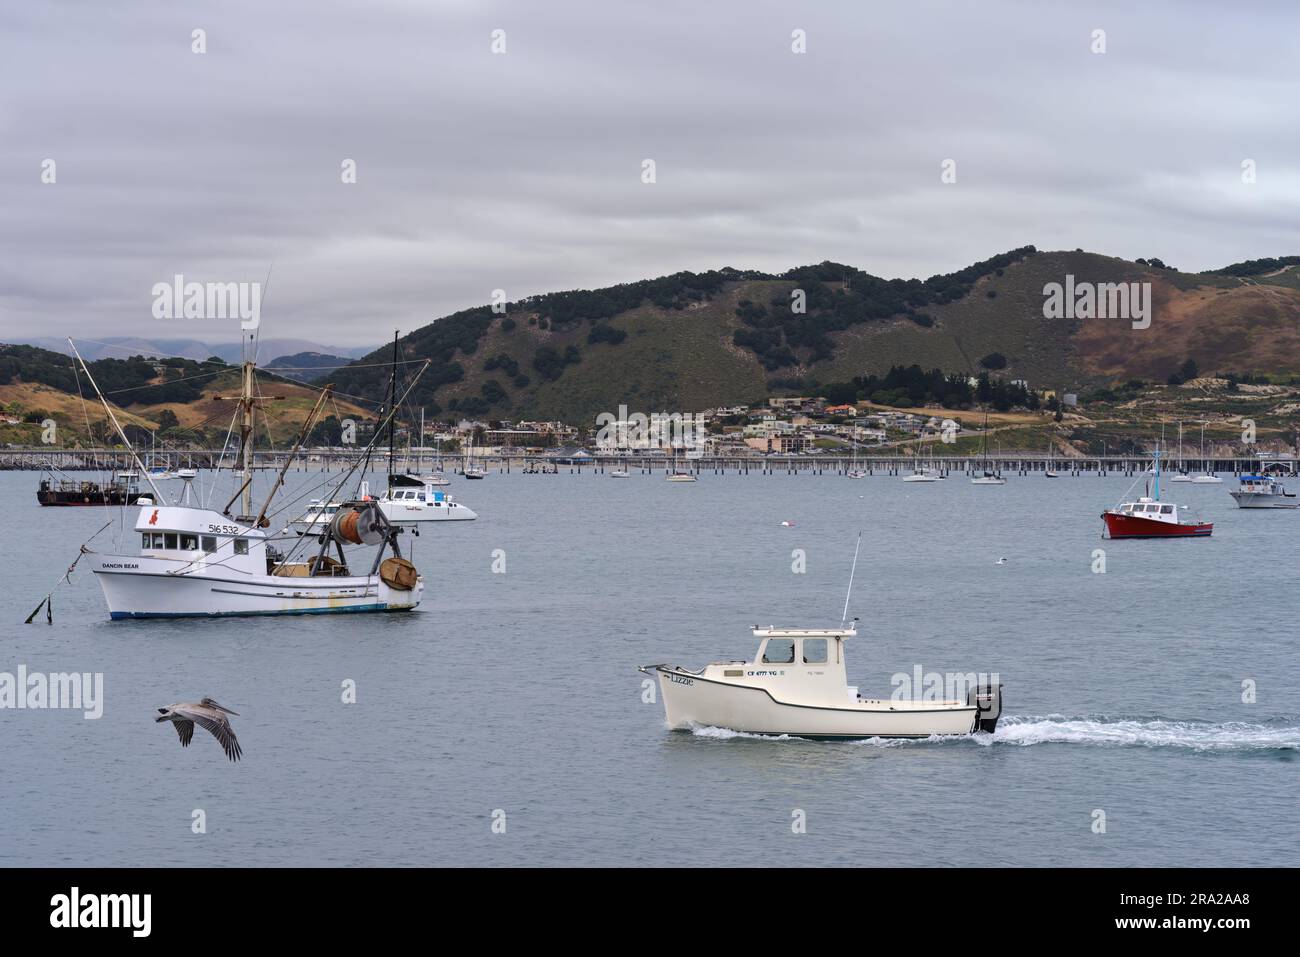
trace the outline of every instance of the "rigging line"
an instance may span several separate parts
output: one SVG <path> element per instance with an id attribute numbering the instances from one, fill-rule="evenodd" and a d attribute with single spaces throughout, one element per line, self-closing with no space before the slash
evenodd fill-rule
<path id="1" fill-rule="evenodd" d="M 225 461 L 226 455 L 238 416 L 238 409 L 232 415 L 230 424 L 221 451 L 214 468 L 214 473 L 219 474 L 225 467 Z M 214 474 L 213 481 L 209 486 L 207 498 L 204 502 L 204 508 L 211 508 L 212 498 L 216 491 L 216 474 Z"/>
<path id="2" fill-rule="evenodd" d="M 352 369 L 379 368 L 390 368 L 393 362 L 360 364 L 355 362 L 350 362 L 339 365 L 326 365 L 307 367 L 275 366 L 265 368 L 279 371 L 299 371 L 334 370 L 345 368 Z M 411 359 L 403 360 L 399 359 L 397 365 L 422 364 L 425 359 Z"/>
<path id="3" fill-rule="evenodd" d="M 80 336 L 77 341 L 96 344 L 115 351 L 126 353 L 128 357 L 137 355 L 142 357 L 149 356 L 160 358 L 188 358 L 179 355 L 138 348 L 134 349 L 99 340 L 95 340 Z"/>
<path id="4" fill-rule="evenodd" d="M 271 414 L 263 408 L 263 422 L 269 449 L 272 453 L 276 451 L 270 425 Z M 260 403 L 265 401 L 262 391 L 260 387 L 260 382 L 255 372 L 252 378 L 258 402 Z"/>
<path id="5" fill-rule="evenodd" d="M 171 379 L 167 379 L 160 383 L 148 383 L 143 385 L 112 390 L 103 393 L 110 396 L 126 393 L 159 388 L 176 383 L 215 376 L 231 371 L 232 367 L 227 366 L 220 369 Z"/>
<path id="6" fill-rule="evenodd" d="M 89 419 L 88 412 L 83 392 L 80 385 L 79 372 L 75 360 L 70 356 L 71 362 L 80 402 L 85 420 L 87 437 L 88 441 L 94 442 Z"/>
<path id="7" fill-rule="evenodd" d="M 379 423 L 366 448 L 365 462 L 369 462 L 371 452 L 376 442 L 382 437 L 384 427 L 393 416 L 397 405 L 402 402 L 418 382 L 421 376 L 431 363 L 431 360 L 425 360 L 425 368 L 418 373 L 401 397 L 393 403 L 394 408 L 389 410 L 387 419 Z M 356 471 L 361 462 L 354 462 L 350 469 L 341 476 L 330 495 L 325 498 L 326 503 L 336 499 L 336 493 L 344 487 Z M 285 562 L 291 558 L 306 539 L 314 536 L 304 536 L 286 553 Z"/>

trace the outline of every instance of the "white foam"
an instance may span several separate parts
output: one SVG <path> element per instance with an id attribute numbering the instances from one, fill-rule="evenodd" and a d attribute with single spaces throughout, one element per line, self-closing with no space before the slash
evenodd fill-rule
<path id="1" fill-rule="evenodd" d="M 1300 750 L 1300 725 L 1291 719 L 1267 723 L 1226 722 L 1220 723 L 1158 719 L 1139 719 L 1096 717 L 1070 717 L 1054 714 L 1045 716 L 1004 716 L 993 735 L 981 733 L 967 736 L 935 736 L 918 739 L 854 739 L 846 743 L 878 747 L 891 747 L 949 743 L 965 741 L 983 746 L 1000 745 L 1076 744 L 1097 746 L 1168 747 L 1207 751 Z M 812 740 L 786 735 L 760 735 L 711 726 L 692 726 L 691 733 L 699 737 L 718 739 L 744 739 L 785 742 Z"/>
<path id="2" fill-rule="evenodd" d="M 1220 723 L 1155 719 L 1116 719 L 1047 715 L 1049 716 L 1003 717 L 990 743 L 1026 746 L 1054 743 L 1112 746 L 1185 748 L 1200 751 L 1272 750 L 1300 750 L 1300 725 L 1288 720 L 1262 724 L 1239 722 Z"/>

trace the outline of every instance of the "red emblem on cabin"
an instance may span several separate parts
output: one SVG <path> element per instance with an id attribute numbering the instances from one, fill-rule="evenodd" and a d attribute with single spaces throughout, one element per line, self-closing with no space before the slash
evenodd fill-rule
<path id="1" fill-rule="evenodd" d="M 148 523 L 150 525 L 155 525 L 158 519 L 159 509 L 154 509 Z"/>

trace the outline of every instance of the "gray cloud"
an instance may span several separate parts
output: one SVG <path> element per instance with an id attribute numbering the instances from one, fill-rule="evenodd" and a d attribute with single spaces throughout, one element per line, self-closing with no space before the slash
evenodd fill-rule
<path id="1" fill-rule="evenodd" d="M 6 73 L 0 116 L 0 338 L 46 335 L 236 338 L 217 322 L 153 319 L 150 287 L 178 272 L 196 280 L 261 280 L 273 261 L 264 334 L 367 346 L 505 290 L 510 297 L 729 265 L 777 269 L 831 258 L 883 275 L 930 276 L 1024 243 L 1159 258 L 1189 270 L 1260 256 L 1300 253 L 1300 136 L 1294 128 L 1296 11 L 1288 3 L 1255 4 L 1250 15 L 1212 3 L 1091 4 L 1017 3 L 696 3 L 236 2 L 10 4 L 0 14 L 0 58 Z M 958 184 L 940 184 L 939 163 L 957 160 Z M 40 162 L 56 159 L 58 184 L 40 184 Z M 1108 53 L 1089 53 L 1090 32 L 1106 29 Z M 358 184 L 339 182 L 344 158 L 358 161 Z M 193 28 L 207 30 L 208 53 L 189 52 Z M 508 53 L 490 54 L 490 32 L 505 29 Z M 792 29 L 807 31 L 808 53 L 790 53 Z M 657 161 L 658 183 L 640 183 L 642 159 Z M 1257 161 L 1259 182 L 1242 185 L 1240 162 Z"/>

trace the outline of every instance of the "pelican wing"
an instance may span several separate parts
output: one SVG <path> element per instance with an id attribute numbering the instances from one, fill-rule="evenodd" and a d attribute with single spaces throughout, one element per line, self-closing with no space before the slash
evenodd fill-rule
<path id="1" fill-rule="evenodd" d="M 190 720 L 180 720 L 173 722 L 179 737 L 181 745 L 185 747 L 189 745 L 192 739 L 194 730 L 194 722 Z"/>
<path id="2" fill-rule="evenodd" d="M 197 707 L 197 708 L 176 709 L 195 723 L 207 730 L 219 741 L 230 761 L 237 761 L 241 756 L 242 752 L 229 721 L 223 713 L 207 708 Z"/>

